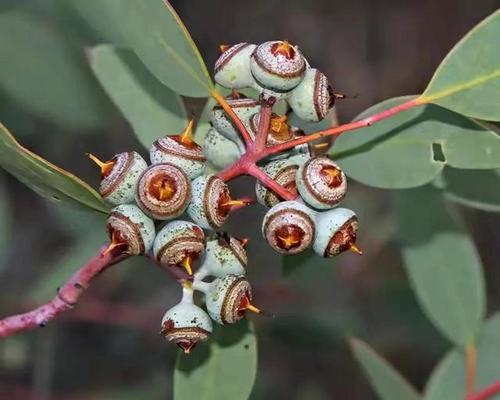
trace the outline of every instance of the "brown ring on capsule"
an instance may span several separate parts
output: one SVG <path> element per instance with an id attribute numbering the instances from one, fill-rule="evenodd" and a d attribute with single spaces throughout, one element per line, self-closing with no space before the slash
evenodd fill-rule
<path id="1" fill-rule="evenodd" d="M 274 182 L 275 181 L 297 197 L 298 193 L 296 183 L 296 172 L 299 167 L 297 164 L 287 166 L 279 171 L 273 178 Z M 280 202 L 280 198 L 271 190 L 267 189 L 264 199 L 264 201 L 269 208 L 276 204 Z"/>
<path id="2" fill-rule="evenodd" d="M 187 257 L 191 257 L 191 261 L 195 259 L 204 251 L 205 247 L 204 236 L 202 235 L 178 237 L 164 244 L 158 252 L 157 259 L 162 265 L 170 266 L 168 265 L 180 265 Z"/>
<path id="3" fill-rule="evenodd" d="M 136 194 L 136 201 L 139 207 L 147 214 L 155 218 L 161 220 L 171 219 L 181 215 L 189 203 L 191 196 L 191 187 L 190 182 L 186 174 L 180 169 L 174 165 L 169 163 L 160 163 L 152 166 L 145 170 L 139 179 Z"/>
<path id="4" fill-rule="evenodd" d="M 215 68 L 214 69 L 216 74 L 224 65 L 225 65 L 239 52 L 251 45 L 248 43 L 240 43 L 235 45 L 234 45 L 225 50 L 217 60 L 215 64 Z"/>
<path id="5" fill-rule="evenodd" d="M 225 324 L 231 324 L 240 320 L 244 317 L 246 310 L 252 299 L 251 287 L 248 281 L 244 277 L 240 277 L 231 284 L 227 290 L 221 308 L 221 321 Z"/>
<path id="6" fill-rule="evenodd" d="M 343 224 L 335 233 L 330 240 L 326 248 L 324 253 L 324 257 L 332 257 L 336 255 L 352 248 L 356 240 L 358 225 L 358 217 L 352 217 Z"/>
<path id="7" fill-rule="evenodd" d="M 318 70 L 315 73 L 314 82 L 313 101 L 314 107 L 318 120 L 323 120 L 333 106 L 335 101 L 335 96 L 326 76 Z"/>
<path id="8" fill-rule="evenodd" d="M 336 163 L 325 157 L 315 157 L 308 160 L 304 165 L 302 171 L 302 179 L 310 195 L 314 197 L 319 203 L 326 204 L 332 206 L 336 205 L 345 197 L 347 186 L 345 175 Z"/>
<path id="9" fill-rule="evenodd" d="M 206 186 L 203 199 L 203 204 L 204 210 L 208 223 L 214 228 L 219 228 L 223 225 L 227 218 L 231 209 L 232 208 L 223 205 L 231 200 L 229 190 L 225 182 L 224 182 L 219 178 L 215 176 L 211 176 L 208 180 Z"/>
<path id="10" fill-rule="evenodd" d="M 164 154 L 178 156 L 187 159 L 195 161 L 199 161 L 203 162 L 206 160 L 201 146 L 200 146 L 194 141 L 182 143 L 179 135 L 172 137 L 166 137 L 156 140 L 153 144 L 157 151 Z"/>
<path id="11" fill-rule="evenodd" d="M 175 328 L 172 320 L 167 320 L 163 325 L 160 332 L 167 340 L 167 341 L 175 343 L 178 346 L 187 354 L 194 348 L 199 341 L 203 341 L 207 340 L 211 333 L 200 327 L 189 327 Z"/>
<path id="12" fill-rule="evenodd" d="M 131 167 L 134 159 L 134 152 L 125 152 L 117 155 L 110 160 L 113 164 L 110 170 L 106 173 L 102 173 L 102 180 L 100 184 L 100 193 L 103 198 L 105 198 L 115 191 L 117 187 L 121 184 L 124 178 L 125 178 Z"/>
<path id="13" fill-rule="evenodd" d="M 230 236 L 225 233 L 218 235 L 218 244 L 222 247 L 227 247 L 240 263 L 240 264 L 247 267 L 248 261 L 247 252 L 246 252 L 244 242 L 240 240 Z"/>
<path id="14" fill-rule="evenodd" d="M 290 56 L 285 55 L 281 52 L 277 51 L 276 45 L 280 45 L 280 42 L 268 42 L 257 47 L 252 54 L 252 57 L 261 68 L 271 74 L 279 77 L 294 78 L 302 75 L 306 68 L 306 64 L 303 58 L 293 47 L 289 45 L 293 52 Z"/>
<path id="15" fill-rule="evenodd" d="M 313 240 L 315 235 L 315 223 L 308 214 L 301 210 L 288 208 L 280 210 L 268 218 L 264 226 L 264 230 L 268 243 L 277 251 L 284 254 L 293 254 L 298 253 L 309 247 Z"/>
<path id="16" fill-rule="evenodd" d="M 130 219 L 120 213 L 111 212 L 108 218 L 107 227 L 109 235 L 112 239 L 115 234 L 119 234 L 119 242 L 127 244 L 127 253 L 133 255 L 143 254 L 145 251 L 145 247 L 140 230 Z"/>

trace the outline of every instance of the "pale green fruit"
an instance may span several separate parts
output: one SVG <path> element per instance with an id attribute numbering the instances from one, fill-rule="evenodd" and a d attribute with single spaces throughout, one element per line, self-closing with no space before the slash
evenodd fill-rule
<path id="1" fill-rule="evenodd" d="M 356 214 L 351 210 L 344 208 L 336 208 L 325 212 L 318 213 L 316 227 L 317 225 L 316 236 L 313 245 L 314 252 L 323 257 L 332 257 L 346 250 L 351 250 L 361 255 L 361 251 L 355 245 L 358 226 L 358 220 Z"/>
<path id="2" fill-rule="evenodd" d="M 254 80 L 250 70 L 250 57 L 257 45 L 246 43 L 240 43 L 230 47 L 224 51 L 215 63 L 215 81 L 222 86 L 229 89 L 240 89 L 253 86 Z"/>
<path id="3" fill-rule="evenodd" d="M 203 151 L 207 160 L 215 167 L 219 169 L 223 169 L 238 160 L 243 153 L 239 148 L 237 144 L 228 139 L 213 128 L 210 128 L 205 138 L 203 145 Z"/>

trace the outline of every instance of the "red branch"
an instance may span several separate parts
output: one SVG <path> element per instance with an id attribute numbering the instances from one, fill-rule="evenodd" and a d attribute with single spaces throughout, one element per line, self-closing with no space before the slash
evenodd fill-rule
<path id="1" fill-rule="evenodd" d="M 272 191 L 285 200 L 295 200 L 295 195 L 273 180 L 257 166 L 257 162 L 274 154 L 291 149 L 301 144 L 309 143 L 324 137 L 337 137 L 342 133 L 370 126 L 377 122 L 424 103 L 420 98 L 409 101 L 358 121 L 331 128 L 272 146 L 265 146 L 269 129 L 272 112 L 272 105 L 275 99 L 263 100 L 259 117 L 259 126 L 255 141 L 249 140 L 249 133 L 244 125 L 231 108 L 225 99 L 217 92 L 213 90 L 212 95 L 227 112 L 231 120 L 237 127 L 246 143 L 246 152 L 235 162 L 217 174 L 219 178 L 226 182 L 242 175 L 251 175 Z"/>
<path id="2" fill-rule="evenodd" d="M 500 394 L 500 381 L 498 381 L 479 392 L 474 394 L 472 394 L 466 397 L 466 400 L 486 400 L 497 394 Z"/>
<path id="3" fill-rule="evenodd" d="M 21 331 L 30 330 L 38 327 L 42 327 L 61 313 L 73 308 L 82 294 L 89 286 L 92 280 L 96 277 L 108 267 L 128 257 L 122 254 L 117 255 L 112 252 L 104 253 L 106 248 L 104 245 L 96 255 L 84 265 L 61 287 L 57 291 L 57 295 L 49 302 L 31 311 L 24 313 L 8 317 L 0 321 L 0 337 L 6 337 Z"/>

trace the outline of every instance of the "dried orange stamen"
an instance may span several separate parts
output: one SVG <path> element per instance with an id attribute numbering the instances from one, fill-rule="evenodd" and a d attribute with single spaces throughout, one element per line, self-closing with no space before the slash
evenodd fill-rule
<path id="1" fill-rule="evenodd" d="M 190 145 L 194 143 L 193 139 L 192 132 L 194 121 L 194 119 L 191 119 L 183 132 L 180 136 L 180 143 L 184 144 L 185 145 Z"/>
<path id="2" fill-rule="evenodd" d="M 276 43 L 274 47 L 273 46 L 272 51 L 273 55 L 280 54 L 284 56 L 289 59 L 293 58 L 295 54 L 295 50 L 291 44 L 287 41 L 286 40 L 279 43 Z"/>
<path id="3" fill-rule="evenodd" d="M 340 185 L 341 181 L 341 172 L 338 168 L 332 167 L 323 168 L 323 173 L 326 174 L 328 183 L 330 185 L 336 186 Z"/>
<path id="4" fill-rule="evenodd" d="M 111 171 L 115 163 L 116 162 L 112 160 L 105 162 L 102 161 L 94 155 L 90 153 L 87 153 L 87 156 L 100 167 L 101 171 L 101 174 L 104 176 L 108 175 Z"/>
<path id="5" fill-rule="evenodd" d="M 192 275 L 191 256 L 186 256 L 182 262 L 181 264 L 184 268 L 188 274 L 189 275 L 191 276 Z"/>
<path id="6" fill-rule="evenodd" d="M 253 312 L 257 314 L 261 314 L 262 312 L 260 309 L 251 304 L 247 294 L 241 300 L 239 307 L 239 310 L 247 310 Z"/>
<path id="7" fill-rule="evenodd" d="M 115 231 L 113 231 L 111 235 L 111 241 L 105 250 L 104 249 L 103 255 L 107 255 L 110 252 L 117 248 L 128 244 L 122 241 L 119 234 Z"/>
<path id="8" fill-rule="evenodd" d="M 221 53 L 223 53 L 228 50 L 231 46 L 226 44 L 221 44 L 220 46 L 219 44 L 219 49 Z"/>
<path id="9" fill-rule="evenodd" d="M 351 243 L 349 247 L 349 249 L 353 252 L 357 253 L 359 255 L 363 255 L 363 252 L 355 245 L 357 244 Z"/>

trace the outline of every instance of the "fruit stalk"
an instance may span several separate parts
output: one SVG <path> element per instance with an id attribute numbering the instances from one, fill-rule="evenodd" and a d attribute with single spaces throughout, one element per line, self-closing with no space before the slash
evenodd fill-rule
<path id="1" fill-rule="evenodd" d="M 90 285 L 93 279 L 110 266 L 119 262 L 128 257 L 122 253 L 118 254 L 115 252 L 106 252 L 107 246 L 102 246 L 97 255 L 91 259 L 76 272 L 69 279 L 63 286 L 58 289 L 57 294 L 51 301 L 33 310 L 24 313 L 11 316 L 0 320 L 0 337 L 7 337 L 21 331 L 25 331 L 44 326 L 50 321 L 63 312 L 72 309 L 77 303 L 80 297 Z"/>

